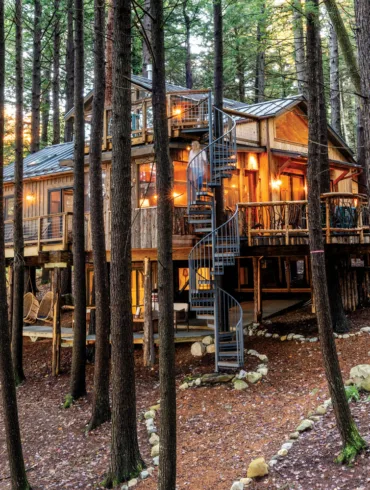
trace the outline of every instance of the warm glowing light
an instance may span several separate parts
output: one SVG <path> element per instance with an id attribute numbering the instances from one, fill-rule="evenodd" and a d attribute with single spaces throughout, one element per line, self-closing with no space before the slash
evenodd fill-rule
<path id="1" fill-rule="evenodd" d="M 306 194 L 308 190 L 307 185 L 304 185 L 304 190 Z"/>
<path id="2" fill-rule="evenodd" d="M 279 179 L 275 180 L 273 180 L 271 181 L 271 185 L 272 189 L 279 189 L 282 184 L 282 181 Z"/>
<path id="3" fill-rule="evenodd" d="M 190 151 L 192 149 L 190 148 L 192 147 L 188 146 L 186 147 L 187 151 Z"/>
<path id="4" fill-rule="evenodd" d="M 182 111 L 181 112 L 181 108 L 175 108 L 173 112 L 174 117 L 175 116 L 177 116 L 181 115 Z"/>
<path id="5" fill-rule="evenodd" d="M 180 197 L 181 194 L 177 193 L 179 192 L 174 191 L 173 194 L 173 198 L 177 198 Z"/>
<path id="6" fill-rule="evenodd" d="M 153 196 L 155 200 L 156 199 L 159 197 L 156 195 Z"/>
<path id="7" fill-rule="evenodd" d="M 34 194 L 27 194 L 26 196 L 26 200 L 29 202 L 34 202 L 36 198 L 35 198 Z"/>
<path id="8" fill-rule="evenodd" d="M 144 207 L 149 207 L 150 205 L 149 199 L 142 199 L 140 203 L 140 207 L 146 208 Z"/>
<path id="9" fill-rule="evenodd" d="M 232 184 L 232 188 L 236 188 L 237 187 L 236 184 Z"/>
<path id="10" fill-rule="evenodd" d="M 356 197 L 354 200 L 354 205 L 356 208 L 358 204 L 358 200 Z"/>
<path id="11" fill-rule="evenodd" d="M 258 170 L 258 165 L 257 156 L 254 154 L 248 154 L 248 170 Z"/>

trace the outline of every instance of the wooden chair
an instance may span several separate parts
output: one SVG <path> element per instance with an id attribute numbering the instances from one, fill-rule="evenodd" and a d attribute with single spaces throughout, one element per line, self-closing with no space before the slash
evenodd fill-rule
<path id="1" fill-rule="evenodd" d="M 29 324 L 33 324 L 36 322 L 39 309 L 40 305 L 37 299 L 32 292 L 31 292 L 24 294 L 23 307 L 23 322 Z"/>
<path id="2" fill-rule="evenodd" d="M 177 332 L 177 328 L 178 324 L 186 324 L 188 333 L 189 331 L 189 307 L 188 303 L 174 303 L 174 320 L 175 332 Z"/>
<path id="3" fill-rule="evenodd" d="M 54 299 L 53 292 L 49 291 L 43 297 L 41 301 L 39 309 L 37 315 L 37 319 L 44 322 L 50 323 L 54 320 L 53 319 Z"/>

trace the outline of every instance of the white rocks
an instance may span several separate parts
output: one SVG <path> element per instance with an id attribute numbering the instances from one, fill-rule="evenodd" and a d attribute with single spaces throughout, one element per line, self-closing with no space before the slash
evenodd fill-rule
<path id="1" fill-rule="evenodd" d="M 250 478 L 260 477 L 264 476 L 268 474 L 268 467 L 263 457 L 261 457 L 251 461 L 247 471 L 247 477 Z"/>
<path id="2" fill-rule="evenodd" d="M 189 383 L 185 382 L 186 383 L 181 384 L 179 387 L 180 390 L 185 390 L 189 388 Z"/>
<path id="3" fill-rule="evenodd" d="M 277 339 L 281 338 L 280 337 L 278 334 L 274 334 L 273 333 L 272 338 Z"/>
<path id="4" fill-rule="evenodd" d="M 230 490 L 244 490 L 244 486 L 243 483 L 239 482 L 234 482 L 232 485 Z"/>
<path id="5" fill-rule="evenodd" d="M 262 366 L 257 368 L 257 373 L 259 373 L 263 376 L 266 376 L 268 373 L 268 368 L 266 366 Z"/>
<path id="6" fill-rule="evenodd" d="M 197 378 L 194 383 L 196 387 L 197 386 L 201 386 L 202 383 L 201 378 Z"/>
<path id="7" fill-rule="evenodd" d="M 202 343 L 207 346 L 212 345 L 210 344 L 214 344 L 214 340 L 212 336 L 207 336 L 202 339 Z"/>
<path id="8" fill-rule="evenodd" d="M 316 414 L 319 415 L 325 415 L 327 412 L 327 408 L 323 405 L 319 405 L 316 409 Z"/>
<path id="9" fill-rule="evenodd" d="M 211 344 L 206 346 L 206 353 L 209 354 L 214 354 L 215 352 L 215 344 Z"/>
<path id="10" fill-rule="evenodd" d="M 128 487 L 125 483 L 121 488 L 121 490 L 128 490 Z"/>
<path id="11" fill-rule="evenodd" d="M 257 357 L 259 356 L 259 354 L 256 350 L 252 349 L 249 349 L 247 352 L 247 354 Z"/>
<path id="12" fill-rule="evenodd" d="M 316 337 L 312 337 L 314 338 L 310 338 L 309 341 L 309 342 L 313 343 L 318 341 L 318 338 Z"/>
<path id="13" fill-rule="evenodd" d="M 302 421 L 297 428 L 296 431 L 300 432 L 304 432 L 304 431 L 312 429 L 313 425 L 314 427 L 314 423 L 312 420 L 306 419 Z"/>
<path id="14" fill-rule="evenodd" d="M 250 485 L 253 481 L 253 479 L 251 478 L 241 478 L 240 480 L 240 484 L 241 483 L 245 486 L 246 486 Z"/>
<path id="15" fill-rule="evenodd" d="M 147 470 L 143 470 L 140 474 L 140 478 L 144 480 L 145 479 L 149 477 L 150 475 L 148 471 Z"/>
<path id="16" fill-rule="evenodd" d="M 154 419 L 156 415 L 155 411 L 154 410 L 150 410 L 144 413 L 144 418 L 147 419 Z"/>
<path id="17" fill-rule="evenodd" d="M 278 462 L 276 459 L 271 459 L 268 464 L 271 468 L 272 467 L 275 466 Z"/>
<path id="18" fill-rule="evenodd" d="M 290 333 L 289 335 L 288 333 L 287 339 L 288 341 L 293 339 L 295 334 L 294 333 Z"/>
<path id="19" fill-rule="evenodd" d="M 128 483 L 128 488 L 131 488 L 137 485 L 138 484 L 138 480 L 135 478 L 133 479 L 131 479 Z"/>
<path id="20" fill-rule="evenodd" d="M 262 374 L 259 372 L 248 372 L 246 376 L 246 380 L 252 384 L 254 384 L 261 380 L 262 378 Z"/>
<path id="21" fill-rule="evenodd" d="M 350 378 L 357 387 L 357 388 L 362 389 L 366 391 L 370 391 L 370 364 L 361 364 L 352 368 L 350 372 Z"/>
<path id="22" fill-rule="evenodd" d="M 150 419 L 146 419 L 145 421 L 148 432 L 149 430 L 154 428 L 154 421 L 151 417 Z"/>
<path id="23" fill-rule="evenodd" d="M 300 334 L 294 334 L 293 336 L 293 340 L 300 340 L 304 339 L 304 336 Z"/>
<path id="24" fill-rule="evenodd" d="M 153 464 L 156 466 L 160 465 L 159 464 L 159 456 L 157 456 L 153 458 Z"/>
<path id="25" fill-rule="evenodd" d="M 240 379 L 237 379 L 234 383 L 234 389 L 241 391 L 246 389 L 248 388 L 248 384 L 244 381 Z"/>
<path id="26" fill-rule="evenodd" d="M 286 449 L 280 449 L 277 454 L 282 457 L 284 457 L 288 454 L 288 450 Z"/>
<path id="27" fill-rule="evenodd" d="M 242 369 L 243 370 L 239 370 L 241 371 L 236 375 L 237 379 L 245 379 L 247 374 L 247 372 L 246 371 Z"/>
<path id="28" fill-rule="evenodd" d="M 350 335 L 348 334 L 343 334 L 343 338 L 345 339 L 350 337 Z"/>
<path id="29" fill-rule="evenodd" d="M 311 415 L 310 417 L 310 421 L 311 420 L 315 422 L 318 422 L 320 420 L 320 416 L 315 415 Z"/>
<path id="30" fill-rule="evenodd" d="M 289 451 L 293 446 L 293 443 L 289 442 L 287 442 L 283 444 L 281 448 L 282 449 Z"/>
<path id="31" fill-rule="evenodd" d="M 192 344 L 191 349 L 191 354 L 195 357 L 201 357 L 205 354 L 206 350 L 206 346 L 201 342 L 196 342 Z"/>
<path id="32" fill-rule="evenodd" d="M 263 354 L 260 354 L 257 356 L 260 361 L 264 362 L 268 362 L 268 358 L 267 356 Z"/>
<path id="33" fill-rule="evenodd" d="M 152 458 L 156 458 L 154 457 L 159 456 L 159 443 L 157 444 L 156 445 L 152 447 L 151 454 Z"/>
<path id="34" fill-rule="evenodd" d="M 294 432 L 290 434 L 289 433 L 289 438 L 293 440 L 298 439 L 299 437 L 299 432 L 297 431 L 295 432 Z"/>
<path id="35" fill-rule="evenodd" d="M 153 446 L 157 445 L 158 443 L 159 445 L 159 436 L 157 434 L 153 433 L 152 435 L 151 433 L 151 436 L 149 440 L 149 443 Z"/>
<path id="36" fill-rule="evenodd" d="M 362 332 L 370 333 L 370 327 L 368 326 L 364 327 L 363 327 L 359 330 Z"/>
<path id="37" fill-rule="evenodd" d="M 272 336 L 272 334 L 268 332 L 266 333 L 265 334 L 266 339 L 267 338 L 271 338 Z"/>

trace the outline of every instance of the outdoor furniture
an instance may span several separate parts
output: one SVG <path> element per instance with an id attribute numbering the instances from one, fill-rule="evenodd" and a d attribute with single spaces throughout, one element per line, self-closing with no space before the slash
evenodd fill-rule
<path id="1" fill-rule="evenodd" d="M 54 297 L 53 292 L 49 291 L 43 296 L 37 315 L 37 319 L 44 322 L 51 323 L 52 323 L 53 319 Z"/>
<path id="2" fill-rule="evenodd" d="M 177 331 L 177 328 L 178 324 L 185 324 L 187 327 L 187 331 L 189 331 L 189 307 L 188 303 L 174 303 L 174 321 L 175 331 Z"/>
<path id="3" fill-rule="evenodd" d="M 23 309 L 23 322 L 29 324 L 33 324 L 36 322 L 39 309 L 40 305 L 37 299 L 32 292 L 31 292 L 24 294 Z"/>

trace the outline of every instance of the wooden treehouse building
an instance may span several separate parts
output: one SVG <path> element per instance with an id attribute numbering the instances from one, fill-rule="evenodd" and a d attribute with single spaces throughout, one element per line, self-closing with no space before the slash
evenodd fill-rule
<path id="1" fill-rule="evenodd" d="M 249 105 L 225 98 L 223 112 L 213 107 L 211 93 L 167 84 L 167 105 L 170 152 L 174 171 L 174 187 L 173 256 L 175 299 L 177 303 L 188 304 L 197 317 L 214 329 L 216 341 L 216 368 L 243 364 L 243 313 L 240 303 L 254 295 L 254 321 L 262 317 L 262 295 L 311 294 L 307 221 L 307 147 L 308 139 L 307 104 L 303 97 L 296 96 Z M 73 173 L 73 142 L 49 147 L 26 157 L 24 163 L 24 233 L 26 266 L 59 268 L 72 265 Z M 322 228 L 327 252 L 336 256 L 341 265 L 339 279 L 345 310 L 352 310 L 367 300 L 369 293 L 369 267 L 370 235 L 367 203 L 356 182 L 361 170 L 345 142 L 328 126 L 331 192 L 322 196 Z M 153 143 L 153 116 L 151 100 L 151 80 L 132 75 L 132 292 L 133 314 L 144 305 L 143 259 L 150 259 L 153 291 L 157 285 L 157 217 L 156 168 Z M 111 107 L 105 107 L 102 165 L 107 263 L 110 262 L 110 192 L 112 145 L 111 140 Z M 13 256 L 13 239 L 14 167 L 11 163 L 5 170 L 5 223 L 6 257 L 9 265 Z M 89 143 L 87 139 L 85 162 L 85 222 L 86 276 L 90 294 L 93 274 L 89 206 Z M 225 223 L 216 223 L 217 188 L 222 188 Z M 91 116 L 93 92 L 85 97 L 85 114 L 87 133 Z M 75 117 L 72 108 L 65 119 Z"/>

